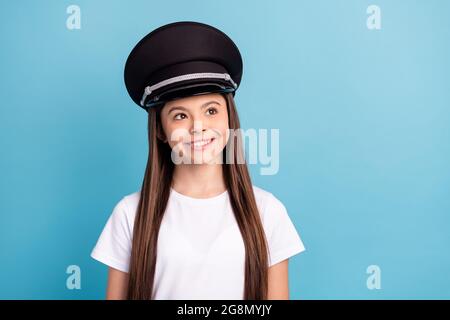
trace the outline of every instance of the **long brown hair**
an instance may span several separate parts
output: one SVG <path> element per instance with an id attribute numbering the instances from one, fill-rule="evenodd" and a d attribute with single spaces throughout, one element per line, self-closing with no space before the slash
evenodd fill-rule
<path id="1" fill-rule="evenodd" d="M 127 299 L 152 299 L 157 252 L 157 240 L 160 227 L 169 197 L 174 168 L 171 158 L 171 149 L 167 143 L 158 138 L 161 133 L 160 108 L 150 108 L 148 112 L 148 128 L 149 152 L 147 164 L 141 190 L 141 194 L 137 209 L 134 227 L 129 273 Z M 258 300 L 267 299 L 268 281 L 268 247 L 253 191 L 251 180 L 245 161 L 238 161 L 238 157 L 243 157 L 243 150 L 242 137 L 232 133 L 225 148 L 230 148 L 234 150 L 223 151 L 224 161 L 222 166 L 226 185 L 230 198 L 230 202 L 243 239 L 245 248 L 245 282 L 243 299 Z M 229 129 L 240 129 L 240 124 L 233 97 L 230 92 L 224 95 L 227 103 L 229 125 Z M 226 154 L 231 155 L 232 159 L 225 159 Z"/>

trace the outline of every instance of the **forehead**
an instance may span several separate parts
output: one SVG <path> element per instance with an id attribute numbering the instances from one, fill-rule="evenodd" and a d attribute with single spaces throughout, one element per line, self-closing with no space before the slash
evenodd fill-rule
<path id="1" fill-rule="evenodd" d="M 226 102 L 224 98 L 221 94 L 217 93 L 211 93 L 207 94 L 204 94 L 191 96 L 177 99 L 169 101 L 165 104 L 164 109 L 170 109 L 167 107 L 179 106 L 187 108 L 194 108 L 201 107 L 205 103 L 211 101 L 215 101 L 221 104 L 225 104 Z"/>

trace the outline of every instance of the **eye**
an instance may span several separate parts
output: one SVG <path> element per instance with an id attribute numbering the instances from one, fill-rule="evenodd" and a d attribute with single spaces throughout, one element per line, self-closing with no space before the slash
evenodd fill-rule
<path id="1" fill-rule="evenodd" d="M 213 115 L 218 113 L 217 109 L 213 107 L 209 108 L 208 108 L 206 112 L 207 112 L 208 115 Z"/>
<path id="2" fill-rule="evenodd" d="M 182 118 L 187 116 L 183 113 L 178 113 L 172 118 L 175 120 L 183 120 L 183 119 L 185 118 Z M 180 117 L 178 117 L 179 115 Z M 181 119 L 179 118 L 181 117 Z"/>

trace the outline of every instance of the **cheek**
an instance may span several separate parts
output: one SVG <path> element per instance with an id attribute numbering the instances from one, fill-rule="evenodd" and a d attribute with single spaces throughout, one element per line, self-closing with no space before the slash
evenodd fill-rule
<path id="1" fill-rule="evenodd" d="M 181 140 L 189 139 L 189 126 L 184 123 L 166 122 L 163 126 L 164 133 L 168 142 L 169 146 L 172 148 Z"/>
<path id="2" fill-rule="evenodd" d="M 221 145 L 224 146 L 225 146 L 228 141 L 229 137 L 229 135 L 228 128 L 229 130 L 228 122 L 228 118 L 226 117 L 221 117 L 219 120 L 218 118 L 216 122 L 215 120 L 214 128 L 219 132 L 220 132 L 221 138 Z"/>

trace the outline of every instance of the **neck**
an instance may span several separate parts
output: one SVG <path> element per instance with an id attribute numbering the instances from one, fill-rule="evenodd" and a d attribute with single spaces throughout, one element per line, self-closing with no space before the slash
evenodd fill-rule
<path id="1" fill-rule="evenodd" d="M 198 198 L 206 198 L 215 196 L 225 192 L 226 188 L 223 175 L 222 164 L 180 164 L 175 166 L 173 177 L 172 186 L 176 191 L 185 195 Z"/>

